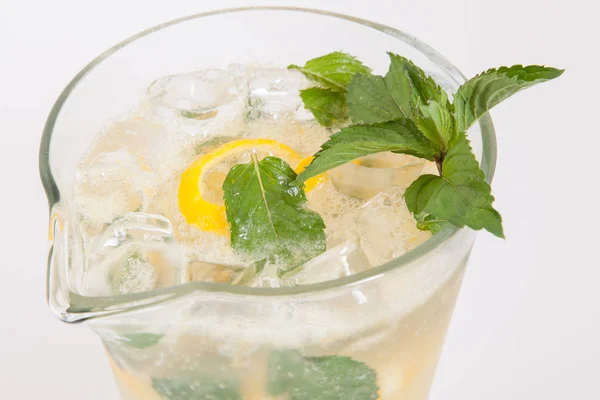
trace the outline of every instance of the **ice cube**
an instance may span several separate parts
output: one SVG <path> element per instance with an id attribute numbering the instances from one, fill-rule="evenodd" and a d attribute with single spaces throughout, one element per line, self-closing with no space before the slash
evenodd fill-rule
<path id="1" fill-rule="evenodd" d="M 108 124 L 96 138 L 90 151 L 84 159 L 84 163 L 89 163 L 104 153 L 108 153 L 117 152 L 121 150 L 126 152 L 152 167 L 156 167 L 155 162 L 160 154 L 164 149 L 164 143 L 163 139 L 165 134 L 164 127 L 162 124 L 149 118 L 143 107 L 134 112 L 126 114 L 119 119 Z"/>
<path id="2" fill-rule="evenodd" d="M 277 267 L 276 265 L 265 260 L 252 263 L 237 271 L 232 278 L 231 284 L 236 285 L 240 285 L 252 287 L 269 287 L 276 288 L 285 286 L 284 282 L 279 277 L 277 273 Z"/>
<path id="3" fill-rule="evenodd" d="M 310 284 L 332 280 L 348 276 L 369 269 L 371 266 L 363 251 L 358 244 L 356 240 L 351 240 L 336 246 L 309 261 L 301 267 L 288 273 L 283 278 L 291 283 L 298 284 Z"/>
<path id="4" fill-rule="evenodd" d="M 233 285 L 237 285 L 250 287 L 271 288 L 278 288 L 291 286 L 295 284 L 294 282 L 284 280 L 279 275 L 277 265 L 266 260 L 262 260 L 246 265 L 241 268 L 237 267 L 235 272 L 230 282 Z"/>
<path id="5" fill-rule="evenodd" d="M 353 239 L 357 240 L 371 265 L 377 266 L 387 262 L 401 255 L 415 247 L 430 237 L 430 233 L 419 230 L 416 226 L 416 222 L 407 208 L 400 188 L 394 187 L 375 196 L 359 208 L 343 217 L 333 225 L 328 227 L 329 241 L 334 244 Z"/>
<path id="6" fill-rule="evenodd" d="M 249 84 L 248 117 L 251 119 L 270 119 L 272 120 L 291 119 L 303 120 L 312 119 L 312 114 L 304 109 L 299 90 L 309 87 L 309 82 L 300 71 L 277 68 L 257 68 L 254 72 Z"/>
<path id="7" fill-rule="evenodd" d="M 112 275 L 112 280 L 111 285 L 115 292 L 122 294 L 142 292 L 152 290 L 155 286 L 158 280 L 158 274 L 152 263 L 146 258 L 137 254 L 137 253 L 127 258 L 123 267 Z"/>
<path id="8" fill-rule="evenodd" d="M 187 74 L 167 76 L 154 81 L 148 88 L 147 94 L 156 114 L 168 123 L 170 130 L 194 136 L 209 137 L 227 129 L 230 136 L 232 131 L 241 131 L 243 127 L 245 107 L 248 91 L 245 76 L 236 69 L 223 70 L 215 69 L 208 69 Z"/>
<path id="9" fill-rule="evenodd" d="M 320 150 L 321 145 L 329 139 L 330 132 L 325 128 L 313 121 L 281 120 L 260 119 L 248 120 L 245 127 L 244 136 L 248 138 L 263 139 L 272 139 L 286 144 L 304 157 L 311 155 Z"/>
<path id="10" fill-rule="evenodd" d="M 77 170 L 74 188 L 74 200 L 78 213 L 83 221 L 92 226 L 98 227 L 103 224 L 112 222 L 117 216 L 125 213 L 144 210 L 158 187 L 158 174 L 140 158 L 133 155 L 125 150 L 119 150 L 114 152 L 102 153 L 92 160 L 90 164 L 83 165 Z"/>
<path id="11" fill-rule="evenodd" d="M 104 230 L 89 247 L 87 261 L 86 272 L 84 278 L 84 291 L 86 295 L 97 296 L 141 292 L 151 290 L 155 288 L 172 286 L 184 282 L 185 278 L 182 268 L 182 261 L 179 247 L 173 238 L 173 233 L 170 221 L 163 216 L 143 213 L 129 213 L 117 219 Z"/>
<path id="12" fill-rule="evenodd" d="M 329 171 L 329 177 L 338 190 L 353 197 L 361 199 L 369 199 L 392 186 L 395 186 L 405 190 L 420 174 L 426 161 L 412 156 L 401 154 L 396 154 L 389 152 L 385 152 L 360 158 L 357 163 L 347 163 Z"/>
<path id="13" fill-rule="evenodd" d="M 226 283 L 230 283 L 238 269 L 232 267 L 200 261 L 191 261 L 187 267 L 189 282 L 207 282 Z"/>

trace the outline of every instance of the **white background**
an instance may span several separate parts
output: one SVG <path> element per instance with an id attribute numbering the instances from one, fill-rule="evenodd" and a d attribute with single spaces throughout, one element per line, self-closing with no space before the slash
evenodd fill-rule
<path id="1" fill-rule="evenodd" d="M 117 395 L 100 342 L 84 325 L 70 326 L 57 321 L 45 304 L 47 205 L 37 171 L 38 146 L 45 118 L 63 87 L 81 68 L 102 51 L 138 31 L 167 20 L 205 10 L 252 4 L 300 5 L 338 11 L 391 25 L 413 34 L 436 48 L 469 76 L 493 66 L 516 64 L 545 64 L 568 69 L 560 79 L 519 94 L 492 112 L 499 140 L 499 159 L 494 186 L 496 205 L 504 217 L 507 240 L 503 241 L 484 233 L 478 237 L 431 396 L 435 400 L 570 400 L 600 399 L 600 280 L 598 192 L 600 156 L 599 11 L 593 0 L 538 0 L 342 1 L 157 1 L 0 1 L 0 218 L 4 227 L 0 231 L 0 399 L 117 400 Z"/>

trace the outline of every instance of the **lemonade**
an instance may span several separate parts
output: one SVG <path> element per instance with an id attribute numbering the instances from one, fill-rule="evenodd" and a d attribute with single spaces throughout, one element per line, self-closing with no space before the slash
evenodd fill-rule
<path id="1" fill-rule="evenodd" d="M 138 107 L 109 125 L 98 136 L 78 168 L 74 198 L 88 262 L 83 280 L 84 295 L 99 296 L 132 293 L 191 282 L 208 282 L 259 287 L 286 287 L 332 280 L 379 266 L 420 245 L 431 233 L 419 230 L 404 203 L 402 192 L 423 170 L 435 168 L 431 163 L 406 155 L 387 153 L 368 157 L 312 178 L 306 184 L 307 207 L 319 214 L 325 222 L 327 250 L 295 270 L 281 276 L 267 268 L 259 275 L 251 269 L 250 262 L 231 248 L 223 198 L 223 180 L 233 165 L 250 162 L 252 155 L 282 157 L 298 174 L 311 162 L 312 156 L 335 130 L 321 126 L 303 106 L 298 90 L 308 87 L 308 80 L 298 71 L 259 66 L 232 66 L 222 71 L 212 70 L 162 78 L 152 84 Z M 310 355 L 338 354 L 365 364 L 378 373 L 372 383 L 381 399 L 407 398 L 420 400 L 426 395 L 450 316 L 454 298 L 462 276 L 461 264 L 432 281 L 395 315 L 370 315 L 368 319 L 344 321 L 317 308 L 306 310 L 308 326 L 288 332 L 280 325 L 284 316 L 269 314 L 272 326 L 248 329 L 234 340 L 224 340 L 243 323 L 239 316 L 203 315 L 202 321 L 143 336 L 104 338 L 108 350 L 116 355 L 110 362 L 124 399 L 263 399 L 288 398 L 270 394 L 269 381 L 282 365 L 268 367 L 277 349 L 294 349 L 312 341 Z M 281 330 L 281 338 L 265 340 L 263 331 Z M 319 398 L 308 392 L 289 399 Z M 377 295 L 394 297 L 393 288 Z M 340 397 L 334 393 L 321 398 L 332 399 Z M 336 318 L 338 327 L 328 322 Z"/>
<path id="2" fill-rule="evenodd" d="M 281 8 L 220 10 L 174 21 L 144 32 L 112 48 L 86 67 L 65 90 L 50 114 L 42 142 L 40 168 L 51 209 L 48 300 L 57 317 L 66 322 L 85 321 L 102 339 L 123 400 L 426 400 L 476 231 L 482 229 L 504 238 L 501 214 L 495 209 L 490 183 L 495 161 L 495 136 L 487 110 L 523 89 L 558 77 L 564 71 L 549 67 L 517 65 L 488 70 L 466 81 L 457 69 L 428 46 L 397 30 L 367 21 L 319 11 Z M 323 49 L 336 51 L 315 58 Z M 346 52 L 356 50 L 361 60 Z"/>

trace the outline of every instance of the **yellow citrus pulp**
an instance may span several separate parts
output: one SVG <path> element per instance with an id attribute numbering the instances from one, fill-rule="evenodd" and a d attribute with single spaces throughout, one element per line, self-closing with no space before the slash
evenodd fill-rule
<path id="1" fill-rule="evenodd" d="M 241 139 L 226 143 L 209 152 L 198 157 L 182 174 L 178 194 L 179 208 L 187 223 L 198 227 L 203 230 L 224 235 L 228 233 L 228 227 L 223 200 L 222 184 L 229 170 L 232 166 L 241 162 L 249 162 L 249 154 L 254 152 L 260 158 L 271 156 L 279 157 L 284 160 L 298 173 L 304 170 L 314 157 L 303 158 L 290 147 L 271 139 Z M 305 181 L 305 192 L 309 192 L 328 178 L 324 173 Z M 246 157 L 248 161 L 244 161 Z"/>

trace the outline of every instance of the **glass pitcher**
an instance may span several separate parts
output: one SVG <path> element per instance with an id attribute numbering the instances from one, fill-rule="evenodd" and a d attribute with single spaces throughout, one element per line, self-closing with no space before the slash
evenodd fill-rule
<path id="1" fill-rule="evenodd" d="M 239 399 L 342 400 L 426 400 L 476 232 L 468 229 L 451 229 L 441 232 L 413 250 L 381 266 L 337 280 L 301 286 L 281 288 L 254 288 L 214 283 L 190 283 L 141 293 L 100 297 L 84 296 L 81 285 L 86 263 L 80 228 L 72 211 L 74 174 L 78 164 L 102 126 L 135 106 L 151 82 L 160 77 L 199 69 L 222 67 L 232 63 L 259 63 L 285 65 L 339 49 L 351 53 L 381 74 L 387 67 L 387 50 L 410 58 L 452 93 L 465 80 L 463 75 L 437 52 L 408 34 L 376 23 L 324 11 L 279 7 L 263 7 L 223 10 L 189 16 L 154 27 L 125 40 L 97 57 L 70 82 L 50 112 L 41 144 L 40 169 L 50 206 L 50 245 L 47 288 L 49 306 L 58 318 L 67 323 L 84 322 L 102 338 L 123 400 Z M 487 114 L 468 133 L 488 180 L 493 176 L 496 152 L 495 137 L 492 121 Z"/>

